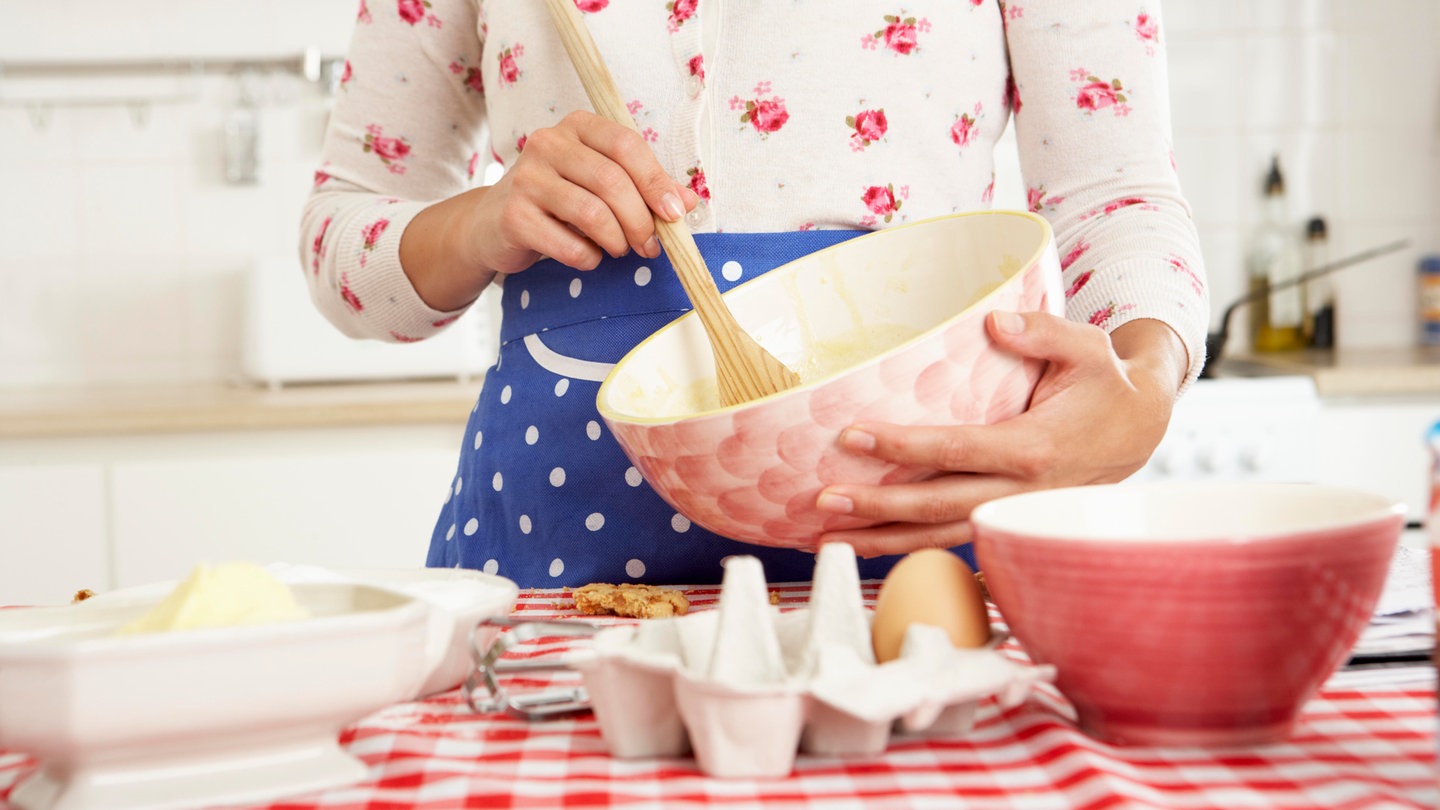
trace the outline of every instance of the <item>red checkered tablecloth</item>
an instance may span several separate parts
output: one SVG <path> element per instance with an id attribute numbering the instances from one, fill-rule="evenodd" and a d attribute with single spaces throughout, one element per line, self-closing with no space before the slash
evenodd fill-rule
<path id="1" fill-rule="evenodd" d="M 1440 805 L 1436 765 L 1436 708 L 1434 688 L 1325 690 L 1310 702 L 1294 735 L 1286 743 L 1243 749 L 1112 747 L 1077 732 L 1067 705 L 1053 689 L 1043 688 L 1024 704 L 1006 711 L 987 703 L 973 730 L 962 737 L 896 736 L 884 756 L 851 759 L 799 755 L 793 774 L 782 780 L 708 779 L 689 758 L 628 760 L 611 758 L 592 715 L 534 723 L 501 714 L 476 715 L 459 690 L 382 710 L 342 733 L 343 747 L 369 765 L 369 778 L 360 784 L 256 806 L 275 809 L 473 808 L 813 808 L 819 810 L 866 808 L 1022 808 L 1026 810 L 1132 807 L 1155 808 L 1434 808 Z M 516 615 L 544 619 L 576 615 L 562 591 L 526 591 L 521 596 Z M 35 768 L 34 760 L 22 754 L 0 752 L 0 801 Z M 507 688 L 520 691 L 579 680 L 575 673 L 557 672 L 506 678 Z M 783 606 L 804 606 L 809 585 L 775 586 Z M 695 609 L 712 607 L 719 590 L 687 588 Z M 572 643 L 558 640 L 525 647 L 526 654 L 551 654 Z"/>

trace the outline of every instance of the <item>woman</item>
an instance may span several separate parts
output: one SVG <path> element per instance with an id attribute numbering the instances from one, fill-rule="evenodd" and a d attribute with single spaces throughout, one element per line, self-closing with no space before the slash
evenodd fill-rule
<path id="1" fill-rule="evenodd" d="M 1196 234 L 1172 162 L 1159 15 L 1119 2 L 917 0 L 884 8 L 862 1 L 576 0 L 640 130 L 638 134 L 594 116 L 542 4 L 531 0 L 370 0 L 362 4 L 315 186 L 304 213 L 302 251 L 315 303 L 351 336 L 401 341 L 422 340 L 452 322 L 488 284 L 504 282 L 502 348 L 466 429 L 459 468 L 432 537 L 429 565 L 482 568 L 531 586 L 577 585 L 592 581 L 713 582 L 728 553 L 758 553 L 771 581 L 808 579 L 814 559 L 802 551 L 764 549 L 716 538 L 677 515 L 646 487 L 595 416 L 594 394 L 610 363 L 689 306 L 655 240 L 652 215 L 686 220 L 722 289 L 861 232 L 953 212 L 989 208 L 994 181 L 992 146 L 1013 116 L 1031 208 L 1053 224 L 1065 270 L 1067 318 L 999 312 L 986 324 L 997 345 L 1049 361 L 1027 414 L 984 427 L 856 425 L 841 436 L 851 450 L 948 471 L 924 483 L 883 487 L 832 486 L 818 497 L 821 509 L 881 519 L 883 526 L 818 537 L 849 542 L 865 557 L 862 574 L 880 577 L 896 555 L 929 545 L 966 550 L 969 511 L 985 499 L 1032 488 L 1120 480 L 1142 466 L 1163 435 L 1174 400 L 1202 366 L 1208 303 Z M 494 185 L 472 188 L 488 155 L 507 169 Z"/>

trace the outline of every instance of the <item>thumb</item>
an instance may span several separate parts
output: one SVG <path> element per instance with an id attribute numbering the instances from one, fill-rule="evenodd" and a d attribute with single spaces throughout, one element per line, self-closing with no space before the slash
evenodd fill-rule
<path id="1" fill-rule="evenodd" d="M 1025 357 L 1044 359 L 1056 364 L 1077 365 L 1087 359 L 1104 358 L 1110 354 L 1110 340 L 1104 330 L 1090 324 L 1075 323 L 1045 312 L 1024 312 L 992 311 L 986 319 L 987 331 L 998 346 Z"/>

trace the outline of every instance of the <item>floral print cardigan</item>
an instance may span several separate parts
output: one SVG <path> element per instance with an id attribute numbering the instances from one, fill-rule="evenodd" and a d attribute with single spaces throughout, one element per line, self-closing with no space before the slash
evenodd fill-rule
<path id="1" fill-rule="evenodd" d="M 768 232 L 817 228 L 874 229 L 992 205 L 995 142 L 1013 118 L 1030 208 L 1054 226 L 1065 275 L 1067 317 L 1111 330 L 1135 318 L 1155 318 L 1172 326 L 1188 346 L 1192 381 L 1203 363 L 1209 301 L 1197 235 L 1177 178 L 1171 146 L 1164 46 L 1156 0 L 904 0 L 576 0 L 642 134 L 670 174 L 696 191 L 703 203 L 688 219 L 694 231 Z M 398 263 L 398 244 L 408 221 L 425 206 L 476 185 L 489 161 L 510 166 L 524 148 L 527 134 L 589 104 L 542 4 L 536 0 L 362 0 L 319 167 L 303 216 L 302 259 L 315 303 L 335 325 L 350 336 L 414 342 L 438 332 L 461 313 L 433 311 L 416 294 Z"/>

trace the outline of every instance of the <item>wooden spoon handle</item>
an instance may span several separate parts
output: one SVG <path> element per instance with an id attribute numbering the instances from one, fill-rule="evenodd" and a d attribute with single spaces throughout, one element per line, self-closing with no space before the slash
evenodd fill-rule
<path id="1" fill-rule="evenodd" d="M 655 222 L 659 239 L 709 337 L 717 366 L 717 382 L 724 405 L 738 404 L 799 385 L 798 375 L 770 354 L 742 329 L 725 304 L 688 228 L 681 222 L 670 222 L 656 216 Z M 573 0 L 544 0 L 584 88 L 597 114 L 634 130 L 638 130 Z"/>

